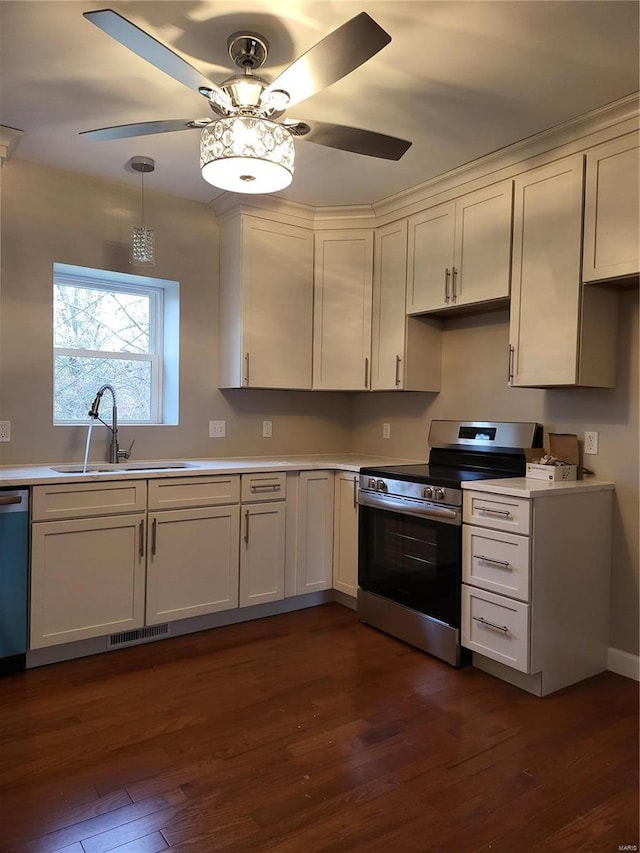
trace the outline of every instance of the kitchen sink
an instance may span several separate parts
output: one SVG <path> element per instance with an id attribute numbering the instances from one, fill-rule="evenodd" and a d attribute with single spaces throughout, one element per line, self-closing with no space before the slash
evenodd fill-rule
<path id="1" fill-rule="evenodd" d="M 199 468 L 200 466 L 194 463 L 180 462 L 133 462 L 120 464 L 106 463 L 90 464 L 85 467 L 78 464 L 71 464 L 54 467 L 52 466 L 51 470 L 61 473 L 123 473 L 137 471 L 175 470 Z"/>

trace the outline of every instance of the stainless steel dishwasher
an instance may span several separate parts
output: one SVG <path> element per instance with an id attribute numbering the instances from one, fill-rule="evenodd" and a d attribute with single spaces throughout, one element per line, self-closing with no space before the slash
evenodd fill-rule
<path id="1" fill-rule="evenodd" d="M 0 676 L 25 669 L 27 645 L 28 611 L 29 536 L 29 498 L 27 490 L 11 490 L 1 489 L 0 494 Z"/>

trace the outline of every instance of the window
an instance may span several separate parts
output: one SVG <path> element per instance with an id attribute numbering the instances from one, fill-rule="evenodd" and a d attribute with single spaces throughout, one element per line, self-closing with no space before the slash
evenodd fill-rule
<path id="1" fill-rule="evenodd" d="M 99 387 L 105 383 L 112 385 L 116 392 L 119 421 L 132 424 L 177 423 L 178 375 L 178 283 L 145 277 L 55 264 L 53 286 L 54 424 L 87 423 L 89 409 Z"/>

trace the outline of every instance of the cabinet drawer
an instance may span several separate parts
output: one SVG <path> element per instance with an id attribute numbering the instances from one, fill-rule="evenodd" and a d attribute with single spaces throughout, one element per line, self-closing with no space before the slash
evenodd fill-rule
<path id="1" fill-rule="evenodd" d="M 150 480 L 148 491 L 148 506 L 150 510 L 221 505 L 239 503 L 240 489 L 240 475 L 219 475 L 208 477 L 184 477 Z"/>
<path id="2" fill-rule="evenodd" d="M 36 486 L 32 492 L 32 520 L 37 521 L 98 516 L 144 511 L 146 508 L 147 480 L 131 480 L 94 483 L 59 484 Z"/>
<path id="3" fill-rule="evenodd" d="M 530 540 L 525 536 L 490 530 L 464 524 L 463 529 L 463 581 L 471 585 L 516 598 L 525 602 L 529 600 L 530 592 Z"/>
<path id="4" fill-rule="evenodd" d="M 462 584 L 462 643 L 464 647 L 525 673 L 529 671 L 529 637 L 530 605 Z"/>
<path id="5" fill-rule="evenodd" d="M 503 495 L 469 491 L 464 493 L 463 508 L 463 521 L 470 524 L 523 534 L 528 534 L 530 530 L 530 523 L 531 509 L 529 500 Z"/>
<path id="6" fill-rule="evenodd" d="M 243 474 L 241 478 L 241 503 L 274 500 L 283 500 L 286 496 L 286 475 L 283 471 L 276 473 L 267 473 Z"/>

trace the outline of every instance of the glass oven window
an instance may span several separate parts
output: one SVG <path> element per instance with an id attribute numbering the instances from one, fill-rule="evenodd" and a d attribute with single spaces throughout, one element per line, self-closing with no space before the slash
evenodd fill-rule
<path id="1" fill-rule="evenodd" d="M 359 585 L 364 589 L 390 599 L 455 627 L 460 626 L 461 540 L 461 527 L 436 521 L 365 506 L 361 506 L 359 540 Z"/>

